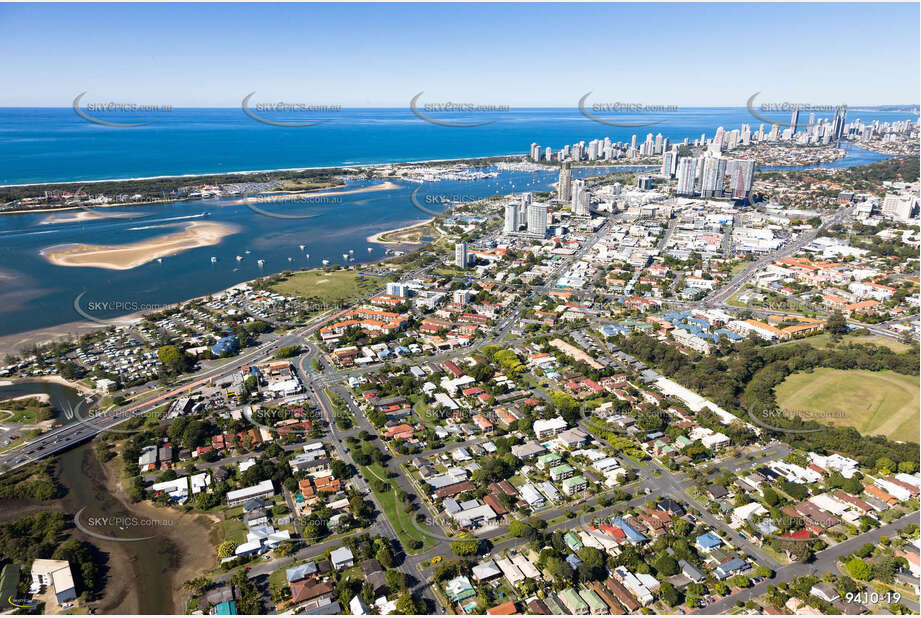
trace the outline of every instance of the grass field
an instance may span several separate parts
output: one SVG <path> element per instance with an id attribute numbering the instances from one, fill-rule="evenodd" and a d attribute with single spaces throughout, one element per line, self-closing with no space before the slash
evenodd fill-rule
<path id="1" fill-rule="evenodd" d="M 323 270 L 312 270 L 294 273 L 283 280 L 276 283 L 270 287 L 275 291 L 282 294 L 304 298 L 313 299 L 317 302 L 331 304 L 347 304 L 378 290 L 383 289 L 388 279 L 361 275 L 357 271 L 347 270 L 332 270 L 328 272 Z"/>
<path id="2" fill-rule="evenodd" d="M 229 519 L 222 522 L 221 523 L 224 541 L 232 541 L 239 544 L 244 542 L 246 539 L 246 527 L 242 520 L 238 519 Z"/>
<path id="3" fill-rule="evenodd" d="M 790 376 L 776 388 L 778 406 L 784 410 L 798 410 L 807 412 L 800 417 L 828 424 L 854 427 L 864 435 L 882 435 L 894 440 L 917 440 L 919 429 L 919 377 L 899 374 L 889 371 L 873 372 L 869 371 L 820 368 L 811 373 L 797 373 Z"/>
<path id="4" fill-rule="evenodd" d="M 854 344 L 871 344 L 886 347 L 897 353 L 901 353 L 911 347 L 892 338 L 875 335 L 862 336 L 850 335 L 839 339 L 841 343 Z M 832 335 L 823 333 L 802 339 L 796 339 L 776 345 L 787 345 L 805 342 L 817 348 L 826 348 L 831 347 Z"/>
<path id="5" fill-rule="evenodd" d="M 391 478 L 387 480 L 392 490 L 381 492 L 373 491 L 385 515 L 390 522 L 404 549 L 408 553 L 413 554 L 426 551 L 437 544 L 437 540 L 425 532 L 423 527 L 415 524 L 414 519 L 415 513 L 406 513 L 397 504 L 395 492 L 396 484 Z M 387 471 L 379 464 L 371 464 L 373 465 L 360 467 L 361 473 L 369 482 L 375 479 L 386 479 Z M 412 539 L 422 541 L 423 547 L 417 550 L 411 550 L 408 541 Z"/>

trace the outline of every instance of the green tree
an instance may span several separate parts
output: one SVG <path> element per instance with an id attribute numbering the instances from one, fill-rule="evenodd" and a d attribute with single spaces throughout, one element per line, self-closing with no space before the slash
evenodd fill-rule
<path id="1" fill-rule="evenodd" d="M 465 534 L 456 541 L 455 541 L 450 544 L 450 549 L 455 555 L 462 556 L 469 556 L 474 555 L 477 553 L 479 546 L 479 540 L 469 534 Z"/>
<path id="2" fill-rule="evenodd" d="M 868 581 L 872 575 L 872 569 L 865 561 L 857 557 L 854 557 L 846 563 L 846 567 L 850 576 L 859 580 Z"/>
<path id="3" fill-rule="evenodd" d="M 653 565 L 658 572 L 666 576 L 671 576 L 678 573 L 679 569 L 677 561 L 669 555 L 662 555 L 652 563 Z"/>
<path id="4" fill-rule="evenodd" d="M 509 523 L 508 532 L 513 536 L 520 538 L 525 538 L 532 539 L 536 534 L 536 530 L 527 523 L 521 520 L 514 519 Z"/>
<path id="5" fill-rule="evenodd" d="M 394 566 L 394 558 L 392 550 L 388 547 L 385 546 L 380 549 L 375 556 L 378 562 L 386 569 L 392 569 Z"/>
<path id="6" fill-rule="evenodd" d="M 775 506 L 779 504 L 780 498 L 777 493 L 773 489 L 769 487 L 765 487 L 762 491 L 762 496 L 765 503 L 769 506 Z"/>
<path id="7" fill-rule="evenodd" d="M 834 335 L 842 335 L 848 333 L 847 321 L 843 314 L 839 311 L 836 311 L 829 316 L 826 325 L 826 331 Z"/>
<path id="8" fill-rule="evenodd" d="M 681 602 L 682 598 L 681 594 L 670 582 L 662 582 L 659 592 L 660 598 L 671 607 L 675 607 Z"/>
<path id="9" fill-rule="evenodd" d="M 401 615 L 415 615 L 424 613 L 424 607 L 420 607 L 420 605 L 409 592 L 404 592 L 398 599 L 396 605 L 396 612 Z"/>
<path id="10" fill-rule="evenodd" d="M 174 345 L 164 345 L 158 349 L 157 355 L 160 362 L 175 373 L 180 373 L 186 368 L 187 356 L 179 348 Z"/>
<path id="11" fill-rule="evenodd" d="M 896 464 L 890 458 L 886 457 L 882 457 L 877 459 L 875 466 L 877 470 L 880 474 L 889 474 L 896 470 Z"/>
<path id="12" fill-rule="evenodd" d="M 232 557 L 238 544 L 233 541 L 228 540 L 221 543 L 218 549 L 218 557 L 223 558 Z"/>

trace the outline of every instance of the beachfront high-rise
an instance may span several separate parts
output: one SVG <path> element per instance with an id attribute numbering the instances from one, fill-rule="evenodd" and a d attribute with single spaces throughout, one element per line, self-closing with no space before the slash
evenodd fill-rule
<path id="1" fill-rule="evenodd" d="M 846 117 L 846 107 L 842 106 L 836 108 L 833 122 L 831 139 L 838 141 L 844 137 Z"/>
<path id="2" fill-rule="evenodd" d="M 468 261 L 468 257 L 467 246 L 466 242 L 459 242 L 455 244 L 455 265 L 459 268 L 466 268 Z"/>
<path id="3" fill-rule="evenodd" d="M 663 159 L 660 174 L 662 177 L 668 179 L 672 177 L 676 168 L 677 156 L 677 149 L 668 151 L 663 154 Z"/>
<path id="4" fill-rule="evenodd" d="M 530 158 L 536 162 L 540 161 L 541 157 L 541 151 L 540 146 L 536 143 L 532 143 L 530 147 Z"/>
<path id="5" fill-rule="evenodd" d="M 529 235 L 538 236 L 542 238 L 546 235 L 547 226 L 548 210 L 546 205 L 534 203 L 529 206 L 527 212 L 527 231 Z"/>
<path id="6" fill-rule="evenodd" d="M 792 132 L 795 133 L 797 129 L 799 114 L 799 106 L 795 105 L 791 115 L 791 121 L 790 121 Z"/>
<path id="7" fill-rule="evenodd" d="M 721 126 L 717 128 L 717 129 L 713 139 L 709 146 L 709 152 L 718 157 L 721 153 L 723 144 L 725 129 Z"/>

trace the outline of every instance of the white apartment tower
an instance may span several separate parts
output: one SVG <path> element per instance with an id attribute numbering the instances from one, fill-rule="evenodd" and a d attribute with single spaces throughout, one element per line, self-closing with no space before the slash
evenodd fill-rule
<path id="1" fill-rule="evenodd" d="M 588 196 L 585 187 L 585 181 L 581 179 L 577 179 L 572 182 L 571 201 L 573 214 L 577 216 L 589 216 L 589 211 Z"/>
<path id="2" fill-rule="evenodd" d="M 722 197 L 724 186 L 724 179 L 726 172 L 726 164 L 727 160 L 721 157 L 705 157 L 703 160 L 703 167 L 700 192 L 702 197 Z"/>
<path id="3" fill-rule="evenodd" d="M 561 168 L 559 178 L 557 190 L 560 201 L 564 201 L 570 197 L 571 193 L 571 161 L 564 161 Z"/>
<path id="4" fill-rule="evenodd" d="M 543 237 L 546 235 L 548 213 L 547 206 L 543 204 L 532 204 L 528 207 L 527 214 L 527 233 L 533 235 Z"/>
<path id="5" fill-rule="evenodd" d="M 518 226 L 518 206 L 514 203 L 508 203 L 505 207 L 503 232 L 506 234 L 517 232 Z"/>
<path id="6" fill-rule="evenodd" d="M 460 242 L 455 244 L 455 265 L 459 268 L 466 268 L 468 261 L 467 244 L 464 242 Z"/>
<path id="7" fill-rule="evenodd" d="M 683 157 L 678 160 L 677 171 L 677 183 L 676 194 L 689 196 L 694 194 L 697 165 L 698 159 L 690 157 Z"/>

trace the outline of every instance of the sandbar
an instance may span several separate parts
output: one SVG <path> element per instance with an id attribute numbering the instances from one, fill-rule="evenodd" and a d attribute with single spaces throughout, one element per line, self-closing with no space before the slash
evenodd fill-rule
<path id="1" fill-rule="evenodd" d="M 84 210 L 76 212 L 71 212 L 64 214 L 55 214 L 49 215 L 42 219 L 41 224 L 46 224 L 67 223 L 78 222 L 103 218 L 101 215 Z"/>
<path id="2" fill-rule="evenodd" d="M 212 222 L 191 222 L 185 224 L 182 231 L 155 237 L 144 241 L 121 245 L 95 245 L 85 244 L 51 247 L 42 251 L 42 255 L 50 262 L 59 266 L 82 267 L 91 267 L 112 270 L 130 270 L 159 258 L 171 256 L 190 249 L 215 245 L 219 243 L 224 237 L 239 232 L 238 226 Z"/>

